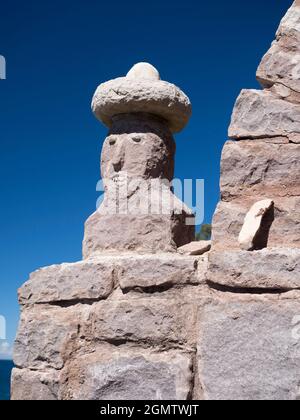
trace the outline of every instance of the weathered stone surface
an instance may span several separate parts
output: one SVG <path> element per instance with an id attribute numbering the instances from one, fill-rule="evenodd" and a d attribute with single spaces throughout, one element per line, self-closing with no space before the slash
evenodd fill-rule
<path id="1" fill-rule="evenodd" d="M 275 83 L 271 88 L 269 88 L 274 95 L 277 96 L 282 99 L 288 99 L 291 95 L 291 89 L 279 83 Z"/>
<path id="2" fill-rule="evenodd" d="M 31 274 L 30 278 L 19 290 L 19 302 L 24 305 L 36 303 L 42 303 L 102 299 L 108 297 L 112 291 L 114 286 L 114 270 L 109 261 L 98 258 L 70 264 L 55 265 L 41 269 Z"/>
<path id="3" fill-rule="evenodd" d="M 59 373 L 53 370 L 43 371 L 33 371 L 25 369 L 19 370 L 21 369 L 14 368 L 12 372 L 12 388 L 11 400 L 58 400 L 59 380 Z"/>
<path id="4" fill-rule="evenodd" d="M 141 112 L 156 115 L 163 118 L 167 121 L 169 127 L 172 132 L 178 132 L 182 130 L 189 120 L 191 113 L 191 105 L 187 96 L 176 86 L 167 82 L 159 80 L 144 78 L 123 77 L 112 80 L 102 84 L 97 89 L 92 102 L 92 108 L 97 118 L 110 128 L 112 124 L 112 118 L 116 115 Z"/>
<path id="5" fill-rule="evenodd" d="M 71 364 L 64 370 L 65 382 L 62 387 L 62 398 L 74 400 L 186 400 L 190 394 L 192 377 L 191 372 L 191 358 L 178 352 L 169 352 L 158 354 L 148 352 L 141 350 L 118 351 L 114 349 L 99 349 L 95 354 L 85 356 Z"/>
<path id="6" fill-rule="evenodd" d="M 180 255 L 185 249 L 189 254 L 202 253 L 199 244 L 189 244 L 194 238 L 193 214 L 173 193 L 170 184 L 174 174 L 175 143 L 172 134 L 183 129 L 191 114 L 190 100 L 175 86 L 161 81 L 157 70 L 147 63 L 138 63 L 126 76 L 100 85 L 94 96 L 92 106 L 96 116 L 110 128 L 101 156 L 101 172 L 105 194 L 98 210 L 87 220 L 83 248 L 84 262 L 46 268 L 35 273 L 20 291 L 22 315 L 15 347 L 15 362 L 18 367 L 13 373 L 13 399 L 114 400 L 175 400 L 196 398 L 215 399 L 300 399 L 300 341 L 299 336 L 300 290 L 299 262 L 300 250 L 300 159 L 300 92 L 296 91 L 299 80 L 293 74 L 298 65 L 299 36 L 299 15 L 294 9 L 281 24 L 277 41 L 263 61 L 258 74 L 266 88 L 263 92 L 246 90 L 241 93 L 233 113 L 230 135 L 242 142 L 227 142 L 223 154 L 221 189 L 222 199 L 214 218 L 212 251 L 200 256 Z M 269 248 L 251 252 L 240 251 L 238 237 L 249 208 L 267 196 L 274 201 L 274 220 L 267 225 L 264 217 L 259 224 L 263 229 L 264 244 L 256 242 L 258 225 L 249 237 L 242 232 L 240 241 L 245 249 Z"/>
<path id="7" fill-rule="evenodd" d="M 178 251 L 180 254 L 193 256 L 202 255 L 210 250 L 211 246 L 211 241 L 206 241 L 202 240 L 204 241 L 194 241 L 179 248 L 178 247 Z"/>
<path id="8" fill-rule="evenodd" d="M 150 296 L 146 297 L 134 298 L 126 296 L 118 300 L 105 301 L 94 304 L 90 312 L 90 317 L 87 323 L 91 324 L 91 335 L 94 340 L 106 341 L 116 344 L 131 342 L 144 346 L 151 347 L 156 346 L 166 348 L 183 347 L 192 349 L 195 345 L 196 318 L 197 312 L 197 303 L 185 302 L 180 292 L 176 298 L 165 297 L 165 298 Z"/>
<path id="9" fill-rule="evenodd" d="M 268 91 L 248 90 L 243 90 L 237 100 L 232 116 L 231 124 L 229 128 L 229 137 L 235 139 L 249 139 L 284 136 L 288 137 L 293 133 L 300 133 L 300 105 L 291 103 L 287 101 L 277 98 Z"/>
<path id="10" fill-rule="evenodd" d="M 220 202 L 217 207 L 213 220 L 212 250 L 227 250 L 234 249 L 239 250 L 238 236 L 243 225 L 244 217 L 248 210 L 255 202 L 263 199 L 264 195 L 251 196 L 242 196 L 230 202 Z M 267 247 L 273 247 L 300 248 L 300 197 L 281 197 L 274 200 L 274 219 L 269 232 Z"/>
<path id="11" fill-rule="evenodd" d="M 230 141 L 225 144 L 222 155 L 221 172 L 221 190 L 222 198 L 227 201 L 235 197 L 262 195 L 262 199 L 268 196 L 272 198 L 276 201 L 276 197 L 293 196 L 300 196 L 300 145 L 296 144 L 269 144 L 262 141 L 251 141 L 239 142 Z"/>
<path id="12" fill-rule="evenodd" d="M 271 298 L 232 295 L 221 301 L 210 302 L 202 309 L 200 315 L 198 357 L 199 379 L 203 388 L 204 398 L 208 400 L 293 400 L 299 398 L 300 343 L 299 336 L 299 328 L 295 328 L 300 312 L 300 296 L 298 292 L 293 300 L 275 297 Z"/>
<path id="13" fill-rule="evenodd" d="M 273 95 L 273 96 L 278 98 L 279 99 L 283 99 L 285 100 L 299 105 L 300 103 L 300 93 L 297 92 L 279 83 L 276 83 L 266 90 L 270 91 Z"/>
<path id="14" fill-rule="evenodd" d="M 209 254 L 208 283 L 215 291 L 215 297 L 200 306 L 198 361 L 197 374 L 204 398 L 210 400 L 281 400 L 299 399 L 300 391 L 299 379 L 300 357 L 299 323 L 300 303 L 300 291 L 276 294 L 277 290 L 299 289 L 300 215 L 300 177 L 299 154 L 300 113 L 299 74 L 296 69 L 300 66 L 299 43 L 299 8 L 293 7 L 282 22 L 277 35 L 277 40 L 264 58 L 258 71 L 258 78 L 267 89 L 263 91 L 243 90 L 236 103 L 229 131 L 229 137 L 244 141 L 226 143 L 222 158 L 221 192 L 222 198 L 214 215 L 212 250 Z M 250 252 L 239 250 L 238 238 L 246 215 L 253 204 L 267 197 L 274 200 L 273 224 L 268 224 L 268 234 L 264 236 L 266 249 Z M 241 242 L 246 249 L 252 249 L 251 236 L 249 242 L 242 234 Z M 264 288 L 269 295 L 260 295 Z M 234 293 L 229 293 L 230 288 L 235 288 Z M 252 295 L 244 294 L 253 291 Z"/>
<path id="15" fill-rule="evenodd" d="M 193 257 L 187 257 L 169 254 L 151 255 L 137 255 L 122 260 L 119 265 L 117 277 L 122 290 L 126 290 L 130 289 L 139 288 L 146 290 L 150 288 L 169 287 L 180 284 L 199 284 L 204 282 L 207 265 L 206 260 Z"/>
<path id="16" fill-rule="evenodd" d="M 239 252 L 235 251 L 211 252 L 209 258 L 209 263 L 208 280 L 214 283 L 230 287 L 245 288 L 254 289 L 252 288 L 273 289 L 279 290 L 283 289 L 287 290 L 300 288 L 300 249 L 284 248 L 269 248 L 263 250 L 250 252 L 242 251 Z"/>
<path id="17" fill-rule="evenodd" d="M 77 305 L 67 308 L 46 307 L 38 306 L 27 310 L 23 310 L 14 347 L 14 361 L 16 366 L 22 368 L 38 369 L 41 370 L 47 368 L 61 369 L 64 364 L 64 358 L 63 354 L 69 342 L 76 338 L 83 314 L 85 310 L 84 305 Z"/>
<path id="18" fill-rule="evenodd" d="M 107 298 L 116 286 L 120 285 L 122 289 L 132 289 L 137 287 L 143 289 L 152 288 L 169 287 L 186 284 L 200 284 L 204 282 L 207 268 L 207 258 L 200 258 L 178 255 L 174 253 L 148 254 L 127 253 L 122 254 L 98 254 L 82 262 L 69 264 L 56 265 L 44 268 L 33 273 L 30 278 L 19 290 L 19 299 L 21 304 L 27 306 L 35 304 L 50 303 L 58 305 L 101 300 Z"/>
<path id="19" fill-rule="evenodd" d="M 181 246 L 191 241 L 194 236 L 195 228 L 194 224 L 190 226 L 185 224 L 186 219 L 193 218 L 192 213 L 188 214 L 174 215 L 155 214 L 135 215 L 113 214 L 111 215 L 101 214 L 101 211 L 97 211 L 90 216 L 85 225 L 85 234 L 83 244 L 83 254 L 84 258 L 88 258 L 94 254 L 103 251 L 132 251 L 153 253 L 162 252 L 176 252 L 177 246 Z"/>
<path id="20" fill-rule="evenodd" d="M 275 83 L 280 83 L 292 89 L 297 92 L 300 92 L 300 4 L 295 2 L 282 21 L 276 35 L 276 40 L 264 57 L 258 69 L 257 74 L 258 79 L 265 88 Z"/>
<path id="21" fill-rule="evenodd" d="M 260 249 L 266 246 L 267 242 L 267 236 L 269 232 L 270 224 L 274 220 L 268 220 L 268 229 L 265 228 L 264 223 L 266 216 L 272 209 L 273 211 L 274 203 L 271 199 L 266 199 L 255 203 L 251 208 L 247 214 L 245 218 L 243 226 L 239 236 L 239 242 L 241 249 L 248 251 L 255 249 Z M 262 244 L 262 241 L 266 243 Z"/>

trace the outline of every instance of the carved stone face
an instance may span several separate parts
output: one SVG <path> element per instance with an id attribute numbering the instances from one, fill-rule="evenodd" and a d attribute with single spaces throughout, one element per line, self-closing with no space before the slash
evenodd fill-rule
<path id="1" fill-rule="evenodd" d="M 147 120 L 148 126 L 145 125 L 146 120 L 144 119 L 138 124 L 131 125 L 127 117 L 126 122 L 127 126 L 124 126 L 124 119 L 120 127 L 120 122 L 112 129 L 110 134 L 104 142 L 101 159 L 101 167 L 102 179 L 107 180 L 119 179 L 126 175 L 129 179 L 141 178 L 145 179 L 158 178 L 163 178 L 171 180 L 173 176 L 174 166 L 174 159 L 175 145 L 172 136 L 168 133 L 159 131 L 152 120 Z"/>

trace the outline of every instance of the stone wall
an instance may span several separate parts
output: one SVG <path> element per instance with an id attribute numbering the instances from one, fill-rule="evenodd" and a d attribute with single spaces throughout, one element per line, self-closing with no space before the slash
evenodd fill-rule
<path id="1" fill-rule="evenodd" d="M 15 346 L 15 362 L 18 367 L 13 372 L 12 399 L 49 399 L 187 399 L 193 395 L 193 373 L 196 365 L 197 311 L 205 281 L 206 258 L 166 254 L 154 255 L 143 255 L 129 254 L 120 256 L 97 256 L 80 263 L 49 267 L 33 273 L 29 281 L 20 290 L 19 297 L 22 307 L 22 313 L 19 330 Z"/>

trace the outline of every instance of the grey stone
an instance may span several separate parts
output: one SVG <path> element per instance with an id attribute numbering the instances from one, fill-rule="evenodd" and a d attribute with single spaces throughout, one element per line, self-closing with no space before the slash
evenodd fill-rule
<path id="1" fill-rule="evenodd" d="M 78 328 L 80 327 L 82 319 L 82 313 L 85 309 L 81 304 L 67 308 L 46 307 L 38 306 L 22 311 L 20 322 L 14 348 L 14 361 L 16 366 L 20 368 L 38 369 L 41 370 L 49 368 L 60 369 L 64 366 L 64 354 L 67 350 L 68 345 L 74 341 L 78 334 Z"/>
<path id="2" fill-rule="evenodd" d="M 257 72 L 257 77 L 263 87 L 268 87 L 275 83 L 280 83 L 292 89 L 297 92 L 300 92 L 300 4 L 295 2 L 284 17 L 276 34 L 276 40 L 272 45 L 270 49 L 263 58 Z"/>
<path id="3" fill-rule="evenodd" d="M 231 124 L 229 128 L 229 137 L 233 139 L 249 139 L 284 136 L 288 137 L 293 133 L 300 134 L 300 104 L 295 104 L 275 97 L 272 93 L 267 91 L 247 90 L 243 90 L 237 100 L 234 109 L 232 116 Z"/>
<path id="4" fill-rule="evenodd" d="M 88 322 L 92 324 L 91 333 L 93 340 L 107 341 L 116 344 L 133 342 L 143 346 L 152 347 L 156 346 L 166 348 L 184 347 L 189 350 L 195 346 L 195 338 L 197 306 L 197 302 L 185 301 L 181 293 L 178 293 L 177 298 L 149 296 L 148 297 L 132 298 L 126 296 L 117 300 L 99 302 L 93 305 Z"/>
<path id="5" fill-rule="evenodd" d="M 180 254 L 193 256 L 202 255 L 208 252 L 211 248 L 211 241 L 206 241 L 202 240 L 204 241 L 194 241 L 179 248 L 178 247 L 178 251 Z"/>
<path id="6" fill-rule="evenodd" d="M 59 382 L 59 372 L 51 370 L 45 371 L 33 371 L 25 369 L 19 370 L 21 369 L 14 368 L 12 372 L 11 397 L 11 400 L 58 400 Z"/>
<path id="7" fill-rule="evenodd" d="M 277 136 L 279 137 L 271 137 L 261 138 L 259 139 L 262 143 L 263 142 L 274 144 L 286 144 L 290 143 L 290 139 L 287 137 L 281 136 Z"/>
<path id="8" fill-rule="evenodd" d="M 262 195 L 261 199 L 264 199 L 267 195 L 276 201 L 276 197 L 300 196 L 300 185 L 299 181 L 300 177 L 300 145 L 296 144 L 271 144 L 264 142 L 251 140 L 239 142 L 230 141 L 225 144 L 222 155 L 221 172 L 221 182 L 220 180 L 222 198 L 227 200 L 237 197 Z"/>
<path id="9" fill-rule="evenodd" d="M 199 326 L 198 365 L 195 370 L 198 379 L 195 383 L 203 398 L 209 400 L 293 400 L 299 398 L 300 341 L 299 336 L 300 292 L 291 289 L 299 289 L 300 215 L 300 170 L 299 161 L 300 105 L 298 63 L 300 66 L 299 45 L 300 0 L 297 0 L 297 11 L 295 4 L 281 24 L 276 41 L 263 60 L 258 71 L 258 78 L 266 89 L 262 91 L 243 90 L 236 102 L 229 131 L 229 137 L 240 141 L 226 143 L 222 154 L 221 199 L 213 219 L 212 249 L 209 254 L 208 283 L 215 292 L 204 304 L 199 305 Z M 262 223 L 265 249 L 249 252 L 240 250 L 238 239 L 246 214 L 253 205 L 267 197 L 274 201 L 274 207 L 266 224 L 265 217 Z M 251 241 L 240 241 L 245 249 L 252 249 L 258 246 Z"/>
<path id="10" fill-rule="evenodd" d="M 113 124 L 103 144 L 101 155 L 101 172 L 104 185 L 108 180 L 119 181 L 126 176 L 129 182 L 133 180 L 132 192 L 129 184 L 128 191 L 130 195 L 139 186 L 133 181 L 137 180 L 141 182 L 145 179 L 152 179 L 158 178 L 172 181 L 174 174 L 174 159 L 176 146 L 173 136 L 166 124 L 165 121 L 155 116 L 142 113 L 138 114 L 132 114 L 118 115 L 113 118 Z"/>
<path id="11" fill-rule="evenodd" d="M 103 146 L 101 161 L 101 170 L 105 192 L 103 201 L 95 213 L 86 221 L 82 255 L 86 258 L 96 252 L 109 250 L 154 252 L 163 251 L 176 251 L 177 247 L 189 242 L 194 238 L 195 232 L 193 212 L 172 193 L 170 182 L 173 178 L 175 145 L 174 140 L 165 122 L 153 116 L 145 114 L 132 115 L 126 114 L 114 118 L 112 128 Z"/>
<path id="12" fill-rule="evenodd" d="M 114 286 L 114 273 L 113 266 L 107 261 L 95 258 L 76 263 L 70 264 L 55 265 L 41 269 L 31 274 L 30 278 L 19 290 L 19 302 L 24 305 L 38 303 L 89 300 L 102 299 L 107 298 L 112 291 Z"/>
<path id="13" fill-rule="evenodd" d="M 101 170 L 105 192 L 103 201 L 95 213 L 86 221 L 83 248 L 84 259 L 96 252 L 109 250 L 155 252 L 162 251 L 175 252 L 177 247 L 189 242 L 194 238 L 195 232 L 193 212 L 172 193 L 170 182 L 173 178 L 175 145 L 174 140 L 165 122 L 156 117 L 145 114 L 127 114 L 113 118 L 113 125 L 103 147 L 101 159 Z"/>
<path id="14" fill-rule="evenodd" d="M 212 250 L 239 250 L 238 236 L 243 225 L 245 215 L 253 203 L 264 198 L 263 192 L 262 195 L 252 196 L 242 196 L 229 202 L 221 201 L 218 205 L 213 220 Z M 274 198 L 274 220 L 269 231 L 267 242 L 268 247 L 300 248 L 300 196 L 293 197 L 284 197 Z"/>
<path id="15" fill-rule="evenodd" d="M 156 80 L 160 80 L 160 76 L 159 73 L 156 68 L 151 65 L 151 64 L 143 62 L 141 62 L 133 66 L 126 76 L 127 79 L 141 79 Z"/>
<path id="16" fill-rule="evenodd" d="M 298 105 L 300 104 L 300 93 L 297 92 L 293 90 L 286 86 L 279 83 L 276 83 L 266 90 L 272 92 L 273 96 L 278 98 L 279 99 L 283 99 Z"/>
<path id="17" fill-rule="evenodd" d="M 122 260 L 119 265 L 117 274 L 119 283 L 122 290 L 128 290 L 136 288 L 140 288 L 146 290 L 149 288 L 170 287 L 175 285 L 200 284 L 205 281 L 205 275 L 207 267 L 207 260 L 199 260 L 194 257 L 187 257 L 169 254 L 151 255 L 137 255 Z"/>
<path id="18" fill-rule="evenodd" d="M 94 355 L 83 357 L 67 367 L 64 372 L 66 380 L 62 387 L 62 398 L 70 400 L 187 400 L 190 394 L 192 377 L 191 372 L 191 359 L 186 355 L 174 352 L 169 353 L 153 354 L 141 350 L 136 352 L 130 351 L 118 352 L 114 350 L 109 351 L 99 350 Z"/>
<path id="19" fill-rule="evenodd" d="M 256 288 L 281 290 L 300 289 L 300 249 L 286 248 L 270 248 L 262 250 L 250 252 L 242 251 L 238 252 L 234 251 L 211 252 L 209 258 L 209 265 L 208 278 L 211 282 L 222 285 L 231 287 L 255 289 Z"/>
<path id="20" fill-rule="evenodd" d="M 164 81 L 152 79 L 125 77 L 112 80 L 102 84 L 98 87 L 93 98 L 92 105 L 93 111 L 99 120 L 109 127 L 112 125 L 112 117 L 122 114 L 146 112 L 164 118 L 167 122 L 169 127 L 172 132 L 178 132 L 182 130 L 189 120 L 191 113 L 191 105 L 189 99 L 179 88 L 174 85 Z"/>
<path id="21" fill-rule="evenodd" d="M 277 297 L 241 296 L 236 295 L 207 303 L 200 312 L 198 358 L 199 379 L 203 388 L 204 398 L 208 400 L 295 400 L 299 394 L 300 346 L 298 321 L 300 312 L 300 297 L 298 292 L 294 298 L 286 299 Z"/>

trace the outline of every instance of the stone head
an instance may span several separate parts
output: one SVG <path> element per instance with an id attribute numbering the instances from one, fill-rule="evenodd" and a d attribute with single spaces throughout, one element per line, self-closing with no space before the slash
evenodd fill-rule
<path id="1" fill-rule="evenodd" d="M 159 118 L 152 115 L 140 114 L 125 114 L 114 117 L 111 129 L 108 136 L 105 140 L 102 151 L 101 160 L 101 174 L 103 180 L 113 180 L 125 176 L 129 179 L 152 179 L 156 178 L 172 180 L 174 172 L 174 165 L 175 143 L 172 135 L 165 122 Z"/>

